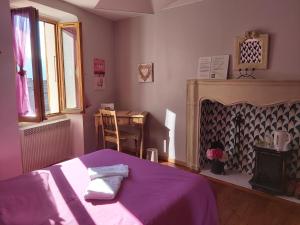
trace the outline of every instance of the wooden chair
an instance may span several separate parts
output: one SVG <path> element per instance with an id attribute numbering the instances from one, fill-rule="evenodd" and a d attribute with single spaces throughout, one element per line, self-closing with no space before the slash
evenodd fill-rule
<path id="1" fill-rule="evenodd" d="M 101 103 L 100 105 L 100 109 L 113 110 L 114 110 L 115 105 L 113 104 L 115 103 Z"/>
<path id="2" fill-rule="evenodd" d="M 120 131 L 118 127 L 117 120 L 116 111 L 112 110 L 101 109 L 99 110 L 100 114 L 100 117 L 102 126 L 103 140 L 103 145 L 105 149 L 106 147 L 106 142 L 108 142 L 113 143 L 117 145 L 117 150 L 121 152 L 121 141 L 128 140 L 134 140 L 137 154 L 138 152 L 139 135 L 122 131 Z"/>

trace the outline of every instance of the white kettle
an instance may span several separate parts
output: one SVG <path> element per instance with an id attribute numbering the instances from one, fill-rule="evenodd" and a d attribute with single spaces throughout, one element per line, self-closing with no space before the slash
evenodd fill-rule
<path id="1" fill-rule="evenodd" d="M 290 134 L 289 133 L 285 131 L 277 130 L 278 131 L 274 131 L 272 134 L 274 138 L 274 148 L 278 151 L 287 151 L 288 149 L 288 145 L 290 142 L 292 138 Z"/>

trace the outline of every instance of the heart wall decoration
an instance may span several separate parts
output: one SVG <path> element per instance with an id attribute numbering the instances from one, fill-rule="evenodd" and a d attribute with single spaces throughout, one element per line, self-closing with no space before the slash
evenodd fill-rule
<path id="1" fill-rule="evenodd" d="M 148 82 L 152 82 L 154 81 L 153 72 L 153 63 L 149 63 L 145 64 L 139 64 L 138 67 L 138 81 L 142 83 Z"/>

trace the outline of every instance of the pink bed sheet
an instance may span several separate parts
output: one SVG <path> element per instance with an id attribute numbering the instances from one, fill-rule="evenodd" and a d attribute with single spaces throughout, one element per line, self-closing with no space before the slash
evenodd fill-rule
<path id="1" fill-rule="evenodd" d="M 50 187 L 55 203 L 55 207 L 61 221 L 55 224 L 106 225 L 218 225 L 218 217 L 215 198 L 210 186 L 204 177 L 195 174 L 144 160 L 111 150 L 99 150 L 99 151 L 52 166 L 45 170 L 50 171 L 49 182 Z M 127 164 L 130 169 L 130 174 L 128 178 L 124 179 L 119 192 L 115 200 L 98 200 L 86 201 L 83 196 L 89 181 L 87 170 L 88 167 L 106 166 L 120 163 Z"/>

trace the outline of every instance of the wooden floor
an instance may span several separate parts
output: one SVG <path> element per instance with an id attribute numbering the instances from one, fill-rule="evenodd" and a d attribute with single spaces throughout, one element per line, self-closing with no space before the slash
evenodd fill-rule
<path id="1" fill-rule="evenodd" d="M 220 217 L 221 225 L 290 225 L 300 225 L 300 205 L 298 205 L 276 200 L 271 197 L 267 197 L 263 195 L 259 195 L 248 191 L 244 191 L 234 187 L 231 185 L 222 184 L 215 181 L 210 181 L 212 185 L 216 195 L 217 203 Z"/>
<path id="2" fill-rule="evenodd" d="M 280 199 L 280 201 L 273 197 L 263 193 L 260 194 L 256 191 L 247 191 L 227 183 L 221 182 L 209 178 L 209 180 L 216 195 L 217 205 L 219 210 L 220 222 L 221 225 L 300 225 L 300 204 L 290 203 Z M 171 163 L 161 162 L 163 164 L 176 167 L 187 170 L 189 169 L 180 166 L 178 167 Z"/>

